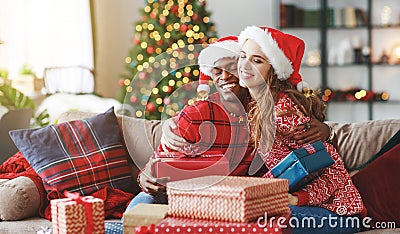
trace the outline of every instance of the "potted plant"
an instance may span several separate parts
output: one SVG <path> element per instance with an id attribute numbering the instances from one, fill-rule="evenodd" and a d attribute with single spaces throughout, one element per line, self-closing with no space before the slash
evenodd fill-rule
<path id="1" fill-rule="evenodd" d="M 16 77 L 11 78 L 12 86 L 13 87 L 19 90 L 25 94 L 25 95 L 29 95 L 34 93 L 35 91 L 34 85 L 36 77 L 36 75 L 33 71 L 32 67 L 27 64 L 23 64 L 19 71 L 19 75 Z"/>
<path id="2" fill-rule="evenodd" d="M 29 108 L 33 110 L 35 109 L 34 101 L 27 96 L 26 96 L 21 92 L 13 87 L 8 83 L 6 78 L 0 76 L 0 105 L 10 110 Z M 35 116 L 32 116 L 32 126 L 45 126 L 49 124 L 49 115 L 45 109 L 44 111 Z"/>

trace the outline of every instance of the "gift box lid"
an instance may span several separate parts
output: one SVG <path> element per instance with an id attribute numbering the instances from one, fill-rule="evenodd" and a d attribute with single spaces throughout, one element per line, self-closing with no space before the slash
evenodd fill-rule
<path id="1" fill-rule="evenodd" d="M 168 205 L 160 204 L 138 204 L 123 214 L 124 221 L 123 222 L 124 226 L 137 226 L 148 225 L 153 223 L 157 223 L 166 217 L 168 213 L 169 208 Z"/>
<path id="2" fill-rule="evenodd" d="M 299 159 L 305 169 L 310 173 L 312 173 L 324 168 L 325 168 L 335 163 L 331 156 L 327 151 L 325 146 L 324 145 L 321 141 L 318 141 L 311 144 L 305 146 L 294 151 L 293 151 Z"/>
<path id="3" fill-rule="evenodd" d="M 244 177 L 236 176 L 205 176 L 196 178 L 171 182 L 167 182 L 167 191 L 168 195 L 185 195 L 208 196 L 217 197 L 215 196 L 226 197 L 233 197 L 243 199 L 255 199 L 273 194 L 286 193 L 289 191 L 289 181 L 285 179 L 269 178 Z"/>
<path id="4" fill-rule="evenodd" d="M 192 155 L 188 155 L 180 152 L 176 152 L 172 151 L 173 152 L 156 151 L 153 153 L 153 157 L 156 158 L 184 158 L 188 159 L 199 158 L 221 157 L 225 157 L 222 151 L 213 150 L 209 150 L 200 154 Z"/>
<path id="5" fill-rule="evenodd" d="M 77 204 L 80 203 L 71 198 L 61 198 L 57 199 L 54 199 L 50 200 L 50 204 L 54 205 L 63 206 L 72 206 Z M 83 201 L 89 203 L 97 203 L 101 204 L 105 202 L 102 199 L 93 197 L 94 196 L 86 196 L 81 198 L 82 200 Z"/>
<path id="6" fill-rule="evenodd" d="M 291 217 L 291 213 L 287 212 L 278 216 L 269 217 L 265 216 L 261 217 L 259 222 L 244 223 L 242 222 L 233 222 L 198 219 L 185 218 L 173 217 L 167 217 L 155 226 L 155 232 L 158 233 L 167 233 L 165 232 L 174 233 L 236 233 L 291 233 L 291 229 L 289 227 L 289 221 Z"/>

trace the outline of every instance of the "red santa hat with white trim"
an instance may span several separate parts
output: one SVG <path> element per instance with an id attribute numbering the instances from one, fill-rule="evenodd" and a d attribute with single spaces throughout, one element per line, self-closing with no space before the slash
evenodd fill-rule
<path id="1" fill-rule="evenodd" d="M 223 58 L 231 57 L 234 58 L 239 58 L 241 48 L 238 43 L 238 36 L 227 36 L 219 39 L 215 42 L 211 44 L 206 48 L 201 51 L 198 58 L 198 63 L 200 67 L 200 71 L 199 84 L 197 88 L 197 92 L 204 91 L 208 93 L 210 92 L 210 88 L 208 82 L 212 74 L 211 72 L 214 66 L 215 62 Z"/>
<path id="2" fill-rule="evenodd" d="M 308 88 L 309 86 L 306 82 L 302 81 L 302 77 L 299 71 L 304 53 L 305 47 L 304 41 L 297 37 L 283 32 L 273 28 L 266 27 L 248 26 L 239 34 L 238 41 L 241 47 L 247 39 L 251 39 L 257 43 L 261 48 L 262 51 L 268 59 L 271 65 L 274 69 L 278 79 L 283 80 L 288 80 L 301 92 L 303 88 Z"/>

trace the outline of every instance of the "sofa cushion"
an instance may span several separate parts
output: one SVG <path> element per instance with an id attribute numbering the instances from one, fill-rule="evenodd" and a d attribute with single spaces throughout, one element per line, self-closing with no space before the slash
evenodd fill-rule
<path id="1" fill-rule="evenodd" d="M 16 178 L 4 181 L 0 186 L 0 220 L 19 220 L 36 215 L 38 212 L 39 206 L 41 202 L 40 198 L 40 194 L 34 182 L 28 177 L 21 176 Z"/>
<path id="2" fill-rule="evenodd" d="M 397 145 L 400 144 L 400 129 L 382 148 L 382 149 L 369 160 L 365 163 L 358 167 L 357 170 L 361 170 L 367 166 L 372 162 L 391 149 Z"/>
<path id="3" fill-rule="evenodd" d="M 339 149 L 338 150 L 344 161 L 346 169 L 350 172 L 355 170 L 373 157 L 389 140 L 396 132 L 400 130 L 400 119 L 389 119 L 387 120 L 375 120 L 364 122 L 340 124 L 336 124 L 333 126 L 336 132 L 337 136 Z"/>
<path id="4" fill-rule="evenodd" d="M 17 130 L 10 132 L 11 137 L 17 146 L 37 173 L 43 180 L 46 190 L 51 190 L 79 192 L 83 195 L 88 195 L 106 186 L 117 188 L 130 192 L 133 187 L 134 179 L 132 178 L 131 171 L 128 165 L 128 156 L 113 107 L 106 112 L 86 119 L 66 122 L 41 128 Z"/>
<path id="5" fill-rule="evenodd" d="M 162 122 L 158 120 L 151 120 L 139 119 L 131 117 L 123 116 L 121 119 L 123 130 L 123 134 L 126 144 L 128 150 L 131 156 L 137 167 L 143 168 L 153 153 L 157 148 L 160 144 L 161 135 L 162 131 Z"/>
<path id="6" fill-rule="evenodd" d="M 400 227 L 400 218 L 399 214 L 400 206 L 400 201 L 398 198 L 400 195 L 400 188 L 398 184 L 400 180 L 400 175 L 398 171 L 400 167 L 400 143 L 375 160 L 351 178 L 361 195 L 368 212 L 368 216 L 371 217 L 373 222 L 380 222 L 384 221 L 391 222 L 396 222 L 397 227 Z"/>
<path id="7" fill-rule="evenodd" d="M 26 219 L 17 221 L 1 221 L 0 224 L 0 233 L 9 234 L 35 234 L 40 233 L 39 230 L 44 229 L 47 227 L 50 228 L 52 227 L 52 222 L 46 219 L 38 217 L 31 217 Z"/>

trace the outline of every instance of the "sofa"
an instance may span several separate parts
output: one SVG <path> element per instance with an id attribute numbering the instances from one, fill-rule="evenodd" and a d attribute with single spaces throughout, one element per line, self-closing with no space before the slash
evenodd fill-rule
<path id="1" fill-rule="evenodd" d="M 336 123 L 328 123 L 334 128 L 336 133 L 339 150 L 344 160 L 345 166 L 351 175 L 357 175 L 358 168 L 367 162 L 379 152 L 382 148 L 400 129 L 400 120 L 394 119 L 386 120 L 374 120 L 365 122 L 340 124 Z M 30 179 L 25 177 L 8 180 L 0 180 L 0 224 L 0 233 L 35 233 L 43 227 L 51 227 L 51 222 L 38 216 L 39 197 L 39 193 L 38 189 Z M 118 122 L 123 134 L 126 146 L 130 155 L 138 167 L 143 167 L 156 146 L 160 144 L 161 130 L 161 121 L 154 121 L 118 116 Z M 59 119 L 60 123 L 65 121 L 76 120 L 90 117 L 95 115 L 94 113 L 76 112 L 66 112 L 61 115 Z M 365 233 L 400 233 L 400 229 L 395 229 L 366 230 Z M 358 173 L 360 173 L 368 167 L 367 166 Z"/>

